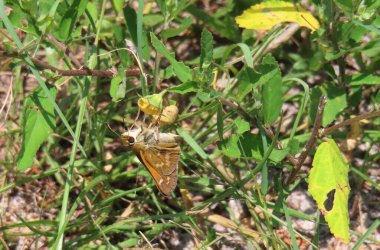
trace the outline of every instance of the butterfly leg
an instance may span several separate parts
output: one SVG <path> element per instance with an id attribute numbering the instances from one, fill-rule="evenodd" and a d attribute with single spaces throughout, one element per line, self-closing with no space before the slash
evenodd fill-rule
<path id="1" fill-rule="evenodd" d="M 154 139 L 157 144 L 159 141 L 159 128 L 160 127 L 156 126 L 154 128 Z"/>
<path id="2" fill-rule="evenodd" d="M 154 126 L 158 127 L 160 124 L 160 120 L 162 113 L 162 109 L 161 111 L 157 117 L 158 118 L 153 117 L 153 121 L 152 122 L 149 126 L 150 129 L 153 125 Z"/>
<path id="3" fill-rule="evenodd" d="M 135 125 L 136 124 L 141 112 L 140 108 L 139 110 L 138 108 L 138 112 L 134 121 L 129 130 L 133 130 L 132 129 Z M 124 116 L 123 118 L 123 123 L 124 121 Z"/>

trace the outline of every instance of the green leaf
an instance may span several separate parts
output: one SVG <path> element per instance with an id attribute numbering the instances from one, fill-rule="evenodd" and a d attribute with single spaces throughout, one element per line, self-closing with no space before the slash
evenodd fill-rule
<path id="1" fill-rule="evenodd" d="M 359 86 L 352 86 L 350 92 L 349 96 L 348 97 L 348 105 L 351 106 L 358 106 L 362 100 L 363 87 Z"/>
<path id="2" fill-rule="evenodd" d="M 253 68 L 253 60 L 249 46 L 244 43 L 238 43 L 237 45 L 240 47 L 243 53 L 244 58 L 248 67 Z"/>
<path id="3" fill-rule="evenodd" d="M 277 63 L 272 56 L 266 56 L 260 66 L 260 72 L 263 74 L 260 79 L 260 83 L 263 85 L 262 94 L 262 98 L 265 123 L 272 124 L 275 122 L 281 111 L 282 102 L 282 91 L 281 86 L 282 84 L 281 73 Z"/>
<path id="4" fill-rule="evenodd" d="M 178 35 L 190 27 L 193 21 L 193 19 L 189 17 L 184 19 L 180 22 L 180 23 L 178 28 L 174 29 L 170 29 L 164 30 L 160 33 L 160 37 L 161 37 L 164 39 L 166 39 L 177 36 Z"/>
<path id="5" fill-rule="evenodd" d="M 239 137 L 236 135 L 231 135 L 230 137 L 222 141 L 218 141 L 217 143 L 218 147 L 222 152 L 225 156 L 232 158 L 238 158 L 242 155 L 238 144 L 239 140 Z"/>
<path id="6" fill-rule="evenodd" d="M 200 100 L 205 103 L 209 102 L 213 99 L 211 97 L 210 99 L 210 94 L 206 92 L 200 91 L 198 93 L 197 91 L 196 97 Z"/>
<path id="7" fill-rule="evenodd" d="M 172 65 L 170 65 L 163 70 L 165 71 L 160 71 L 160 77 L 162 77 L 164 79 L 168 79 L 174 76 L 175 75 L 174 70 Z"/>
<path id="8" fill-rule="evenodd" d="M 259 83 L 260 75 L 253 70 L 252 68 L 246 67 L 238 73 L 238 89 L 236 99 L 238 101 L 242 101 L 244 97 L 252 91 L 252 89 L 256 88 Z"/>
<path id="9" fill-rule="evenodd" d="M 167 90 L 164 90 L 159 93 L 143 96 L 145 97 L 140 97 L 138 101 L 138 106 L 141 111 L 148 115 L 155 115 L 160 114 L 162 110 L 163 96 L 165 95 L 166 91 Z"/>
<path id="10" fill-rule="evenodd" d="M 170 53 L 157 37 L 152 33 L 150 33 L 151 37 L 151 41 L 153 46 L 157 51 L 158 52 L 166 58 L 173 67 L 174 71 L 178 77 L 182 82 L 186 82 L 190 80 L 191 80 L 192 76 L 191 69 L 183 63 L 182 62 L 178 62 L 175 58 L 174 53 Z"/>
<path id="11" fill-rule="evenodd" d="M 26 100 L 24 115 L 23 126 L 23 139 L 22 146 L 20 152 L 18 156 L 18 162 L 17 166 L 18 170 L 25 170 L 33 164 L 33 160 L 37 151 L 41 145 L 47 138 L 51 131 L 55 128 L 56 124 L 55 119 L 54 108 L 43 90 L 39 87 L 37 87 Z M 56 95 L 56 88 L 50 88 L 49 90 L 54 99 Z"/>
<path id="12" fill-rule="evenodd" d="M 212 61 L 213 57 L 213 37 L 211 33 L 206 29 L 204 28 L 201 34 L 201 47 L 200 66 L 203 70 L 204 69 L 209 67 Z"/>
<path id="13" fill-rule="evenodd" d="M 269 157 L 270 160 L 276 162 L 281 162 L 286 156 L 288 152 L 286 149 L 278 149 L 274 148 L 271 153 Z"/>
<path id="14" fill-rule="evenodd" d="M 376 95 L 375 97 L 375 101 L 379 103 L 380 103 L 380 90 L 379 90 Z"/>
<path id="15" fill-rule="evenodd" d="M 334 1 L 337 5 L 339 7 L 344 11 L 350 13 L 354 12 L 353 11 L 353 1 L 351 0 L 338 0 Z"/>
<path id="16" fill-rule="evenodd" d="M 41 32 L 38 27 L 34 16 L 32 15 L 39 15 L 37 6 L 31 1 L 29 2 L 12 1 L 7 2 L 8 6 L 11 8 L 11 12 L 9 14 L 9 19 L 14 26 L 22 30 L 27 33 L 32 34 L 36 36 L 41 36 Z"/>
<path id="17" fill-rule="evenodd" d="M 89 0 L 75 0 L 70 6 L 65 13 L 59 25 L 59 38 L 65 41 L 69 39 L 71 36 L 75 27 L 75 24 L 78 19 L 84 12 L 86 8 L 88 1 Z"/>
<path id="18" fill-rule="evenodd" d="M 198 89 L 198 85 L 197 83 L 193 81 L 189 81 L 173 87 L 169 88 L 168 91 L 174 93 L 185 94 L 191 92 L 196 92 Z"/>
<path id="19" fill-rule="evenodd" d="M 118 75 L 111 80 L 110 93 L 111 98 L 112 96 L 112 100 L 116 102 L 117 101 L 124 98 L 126 93 L 126 82 L 124 78 L 119 75 Z"/>
<path id="20" fill-rule="evenodd" d="M 189 12 L 198 20 L 201 20 L 211 28 L 213 32 L 229 39 L 233 41 L 239 41 L 240 37 L 239 30 L 232 15 L 226 15 L 222 18 L 215 18 L 214 15 L 210 15 L 207 13 L 198 8 L 195 5 L 191 4 L 185 9 Z"/>
<path id="21" fill-rule="evenodd" d="M 354 20 L 356 19 L 352 20 L 353 22 L 361 27 L 365 28 L 366 30 L 376 33 L 378 35 L 380 35 L 380 29 L 375 26 L 377 25 L 370 24 L 366 24 L 363 22 L 359 20 Z"/>
<path id="22" fill-rule="evenodd" d="M 180 178 L 186 182 L 196 184 L 203 186 L 208 186 L 217 184 L 217 182 L 215 180 L 208 177 L 187 177 L 183 176 L 185 177 Z"/>
<path id="23" fill-rule="evenodd" d="M 101 11 L 99 10 L 97 4 L 93 2 L 89 2 L 87 5 L 86 11 L 89 19 L 96 20 L 97 20 L 97 16 L 100 14 L 97 12 Z"/>
<path id="24" fill-rule="evenodd" d="M 219 6 L 216 12 L 213 13 L 213 17 L 219 18 L 227 15 L 234 10 L 235 5 L 235 1 L 233 0 L 228 0 L 222 5 L 224 6 Z"/>
<path id="25" fill-rule="evenodd" d="M 298 140 L 294 138 L 290 140 L 287 145 L 287 149 L 289 153 L 294 155 L 298 153 L 300 150 L 300 144 L 299 140 Z"/>
<path id="26" fill-rule="evenodd" d="M 334 121 L 343 110 L 347 107 L 347 103 L 346 92 L 344 88 L 340 88 L 335 86 L 331 83 L 325 83 L 324 87 L 314 88 L 312 89 L 311 98 L 311 110 L 310 114 L 314 122 L 315 117 L 318 107 L 319 99 L 322 94 L 327 97 L 327 103 L 326 103 L 323 115 L 322 126 L 324 127 Z"/>
<path id="27" fill-rule="evenodd" d="M 222 152 L 225 155 L 232 158 L 247 158 L 259 160 L 262 159 L 262 141 L 260 135 L 251 134 L 249 131 L 240 136 L 232 135 L 227 139 L 217 142 L 218 147 Z"/>
<path id="28" fill-rule="evenodd" d="M 92 54 L 88 60 L 87 65 L 88 68 L 90 69 L 94 69 L 96 67 L 98 60 L 97 54 Z"/>
<path id="29" fill-rule="evenodd" d="M 249 131 L 250 129 L 249 121 L 248 123 L 247 121 L 242 119 L 243 118 L 238 117 L 238 118 L 234 120 L 234 122 L 237 127 L 237 134 L 241 135 L 242 134 L 245 132 Z"/>
<path id="30" fill-rule="evenodd" d="M 111 1 L 112 5 L 117 13 L 121 11 L 124 4 L 124 0 L 113 0 Z"/>
<path id="31" fill-rule="evenodd" d="M 198 91 L 196 95 L 196 97 L 200 100 L 205 103 L 209 102 L 213 100 L 219 96 L 220 96 L 220 93 L 213 90 L 214 89 L 210 89 L 206 91 Z"/>
<path id="32" fill-rule="evenodd" d="M 148 28 L 162 24 L 165 20 L 164 21 L 164 16 L 160 13 L 151 13 L 149 14 L 144 14 L 143 22 L 144 26 L 146 26 Z"/>
<path id="33" fill-rule="evenodd" d="M 371 74 L 359 73 L 349 77 L 347 80 L 349 84 L 353 86 L 362 85 L 373 85 L 380 84 L 380 76 L 378 76 Z"/>
<path id="34" fill-rule="evenodd" d="M 324 215 L 330 229 L 334 236 L 341 239 L 348 244 L 349 240 L 349 226 L 348 203 L 350 188 L 348 180 L 348 175 L 349 167 L 334 140 L 331 139 L 327 142 L 323 142 L 318 148 L 313 161 L 313 166 L 310 172 L 309 179 L 309 185 L 308 190 L 317 203 L 318 207 Z"/>

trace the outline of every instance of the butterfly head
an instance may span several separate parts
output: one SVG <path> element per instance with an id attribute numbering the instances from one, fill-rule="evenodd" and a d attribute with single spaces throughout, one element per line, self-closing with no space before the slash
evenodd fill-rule
<path id="1" fill-rule="evenodd" d="M 137 141 L 138 135 L 141 133 L 142 129 L 141 128 L 137 128 L 135 129 L 130 131 L 124 132 L 121 136 L 122 141 L 125 146 L 130 147 L 134 146 Z"/>

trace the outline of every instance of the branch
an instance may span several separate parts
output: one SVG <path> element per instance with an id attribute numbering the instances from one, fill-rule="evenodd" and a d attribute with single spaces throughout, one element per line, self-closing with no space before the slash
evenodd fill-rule
<path id="1" fill-rule="evenodd" d="M 285 183 L 288 185 L 292 182 L 298 173 L 302 166 L 311 149 L 314 145 L 316 141 L 319 137 L 319 130 L 321 126 L 324 108 L 326 103 L 326 97 L 322 95 L 320 98 L 317 112 L 311 136 L 308 141 L 306 145 L 304 147 L 301 154 L 298 158 L 298 160 L 297 164 L 293 169 L 290 175 L 287 179 Z"/>
<path id="2" fill-rule="evenodd" d="M 283 33 L 282 33 L 273 40 L 266 49 L 264 53 L 265 54 L 267 54 L 276 49 L 281 45 L 284 43 L 288 42 L 295 33 L 300 29 L 300 25 L 297 23 L 292 23 L 285 29 Z"/>
<path id="3" fill-rule="evenodd" d="M 47 63 L 36 58 L 31 58 L 32 62 L 37 66 L 44 69 L 48 69 L 56 73 L 60 76 L 90 76 L 107 77 L 111 78 L 115 76 L 116 74 L 114 71 L 110 70 L 99 70 L 83 69 L 65 70 L 57 68 Z M 139 76 L 142 74 L 141 73 L 139 69 L 132 69 L 130 70 L 126 70 L 126 76 Z M 2 51 L 0 51 L 0 57 L 10 57 L 23 59 L 22 55 L 18 54 L 8 54 Z M 151 81 L 150 76 L 148 79 L 149 83 Z"/>
<path id="4" fill-rule="evenodd" d="M 361 120 L 370 118 L 380 116 L 380 110 L 377 111 L 369 112 L 343 121 L 337 124 L 331 126 L 327 128 L 322 131 L 320 137 L 322 137 L 340 128 L 345 126 L 350 125 L 353 123 Z"/>
<path id="5" fill-rule="evenodd" d="M 55 39 L 53 36 L 49 35 L 47 36 L 47 40 L 54 44 L 58 48 L 70 59 L 74 66 L 78 69 L 82 67 L 82 65 L 79 61 L 71 51 L 68 46 L 66 46 Z"/>

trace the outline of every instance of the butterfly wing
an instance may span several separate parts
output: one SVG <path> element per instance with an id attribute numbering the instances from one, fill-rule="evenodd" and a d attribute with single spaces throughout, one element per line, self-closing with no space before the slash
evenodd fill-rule
<path id="1" fill-rule="evenodd" d="M 167 196 L 174 191 L 177 183 L 178 173 L 178 163 L 180 155 L 180 147 L 175 143 L 159 143 L 154 146 L 148 146 L 146 145 L 138 150 L 134 151 L 139 155 L 140 160 L 151 174 L 160 192 Z"/>

